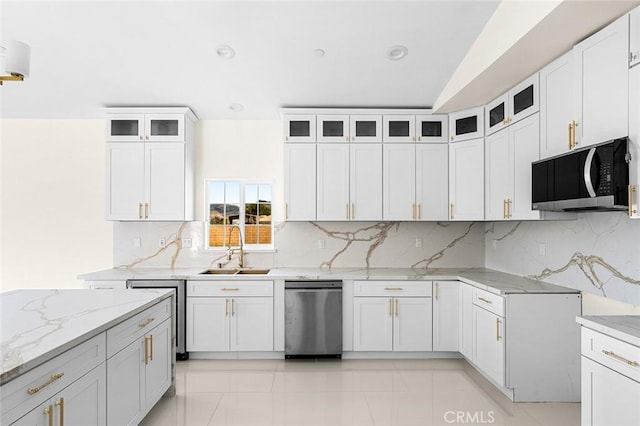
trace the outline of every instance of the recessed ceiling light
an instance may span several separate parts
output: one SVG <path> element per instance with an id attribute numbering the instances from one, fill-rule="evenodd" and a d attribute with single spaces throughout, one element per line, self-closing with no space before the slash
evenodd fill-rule
<path id="1" fill-rule="evenodd" d="M 314 56 L 318 57 L 322 57 L 325 56 L 325 50 L 323 49 L 317 48 L 319 49 L 314 49 L 313 52 Z"/>
<path id="2" fill-rule="evenodd" d="M 408 52 L 408 48 L 402 45 L 397 45 L 392 47 L 391 47 L 388 52 L 388 59 L 395 61 L 402 59 L 407 56 Z"/>
<path id="3" fill-rule="evenodd" d="M 235 52 L 233 48 L 227 45 L 221 45 L 216 49 L 216 53 L 220 58 L 227 59 L 231 59 L 235 56 Z"/>
<path id="4" fill-rule="evenodd" d="M 235 112 L 239 112 L 243 111 L 244 107 L 242 104 L 238 103 L 232 103 L 231 105 L 230 103 L 229 109 Z"/>

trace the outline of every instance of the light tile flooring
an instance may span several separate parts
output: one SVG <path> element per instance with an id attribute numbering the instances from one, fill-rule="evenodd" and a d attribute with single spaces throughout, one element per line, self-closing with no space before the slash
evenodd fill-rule
<path id="1" fill-rule="evenodd" d="M 439 425 L 481 424 L 525 426 L 542 425 L 565 426 L 580 425 L 580 404 L 552 403 L 512 403 L 461 359 L 442 360 L 344 360 L 340 361 L 284 360 L 255 361 L 251 360 L 224 361 L 212 360 L 193 360 L 177 363 L 176 397 L 162 399 L 143 421 L 142 425 L 166 426 L 186 425 L 282 426 Z"/>

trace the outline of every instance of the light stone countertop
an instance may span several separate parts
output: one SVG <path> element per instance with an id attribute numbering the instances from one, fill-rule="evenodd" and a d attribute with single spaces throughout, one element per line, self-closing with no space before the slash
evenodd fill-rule
<path id="1" fill-rule="evenodd" d="M 580 316 L 576 318 L 576 321 L 583 326 L 618 339 L 636 346 L 640 347 L 640 316 L 624 315 L 618 316 Z"/>
<path id="2" fill-rule="evenodd" d="M 81 275 L 79 279 L 91 281 L 99 281 L 140 279 L 221 280 L 311 280 L 326 279 L 359 280 L 458 280 L 497 294 L 548 293 L 578 293 L 581 291 L 565 287 L 484 268 L 432 268 L 428 269 L 396 268 L 334 268 L 330 269 L 316 268 L 272 268 L 267 275 L 205 275 L 199 274 L 207 268 L 114 268 Z"/>
<path id="3" fill-rule="evenodd" d="M 174 290 L 69 290 L 16 290 L 0 294 L 0 385 L 8 382 L 68 350 L 172 295 Z"/>

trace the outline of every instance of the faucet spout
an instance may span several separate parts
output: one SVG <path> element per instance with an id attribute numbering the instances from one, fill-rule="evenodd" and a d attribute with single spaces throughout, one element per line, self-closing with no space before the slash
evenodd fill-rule
<path id="1" fill-rule="evenodd" d="M 228 260 L 230 260 L 233 253 L 233 250 L 231 246 L 231 238 L 233 229 L 237 229 L 239 236 L 239 249 L 240 253 L 239 262 L 239 268 L 243 268 L 244 259 L 243 240 L 241 230 L 238 225 L 231 225 L 229 231 L 227 247 L 228 247 Z"/>

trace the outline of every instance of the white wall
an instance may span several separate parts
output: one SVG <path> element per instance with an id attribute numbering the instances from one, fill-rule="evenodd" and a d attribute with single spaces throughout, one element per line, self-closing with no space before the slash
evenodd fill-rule
<path id="1" fill-rule="evenodd" d="M 2 208 L 0 235 L 2 242 L 0 284 L 2 291 L 18 288 L 80 288 L 82 283 L 75 276 L 82 272 L 112 267 L 113 228 L 111 223 L 104 220 L 104 120 L 13 120 L 3 119 L 2 124 L 2 141 L 0 158 L 2 189 Z"/>

